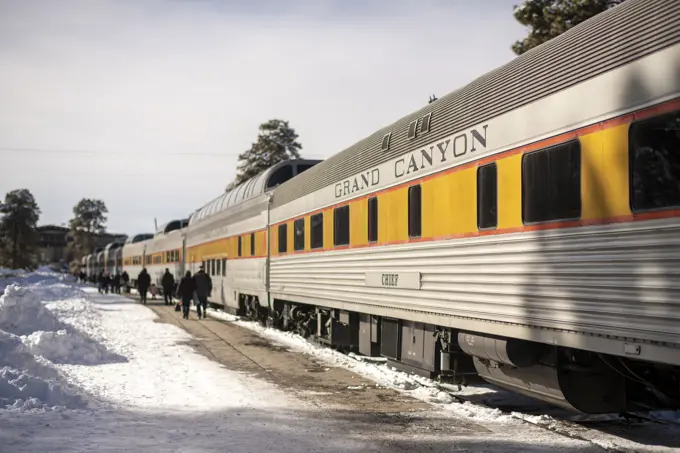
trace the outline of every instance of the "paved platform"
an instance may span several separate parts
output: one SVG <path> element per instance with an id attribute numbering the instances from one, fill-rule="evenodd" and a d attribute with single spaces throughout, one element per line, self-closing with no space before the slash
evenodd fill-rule
<path id="1" fill-rule="evenodd" d="M 317 361 L 314 357 L 273 344 L 253 332 L 233 324 L 212 318 L 198 319 L 194 311 L 190 320 L 183 320 L 180 312 L 176 312 L 173 307 L 150 302 L 148 306 L 159 316 L 159 321 L 177 325 L 191 334 L 195 339 L 188 342 L 200 353 L 232 370 L 239 371 L 276 384 L 319 407 L 373 413 L 391 413 L 416 412 L 431 409 L 430 404 L 414 399 L 392 389 L 380 388 L 373 382 L 344 368 L 333 366 Z"/>

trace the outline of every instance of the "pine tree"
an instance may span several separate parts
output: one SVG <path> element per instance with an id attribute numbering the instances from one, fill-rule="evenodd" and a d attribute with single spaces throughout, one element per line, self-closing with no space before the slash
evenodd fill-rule
<path id="1" fill-rule="evenodd" d="M 238 156 L 237 178 L 226 189 L 230 190 L 274 165 L 286 160 L 300 158 L 299 150 L 303 147 L 297 141 L 298 135 L 289 125 L 288 121 L 273 119 L 260 125 L 257 141 L 250 148 Z"/>
<path id="2" fill-rule="evenodd" d="M 2 236 L 2 265 L 15 269 L 22 268 L 31 268 L 35 262 L 35 248 L 37 241 L 37 224 L 41 212 L 31 192 L 27 189 L 18 189 L 6 194 L 4 202 L 0 206 L 0 211 L 3 215 L 0 221 L 0 236 Z"/>
<path id="3" fill-rule="evenodd" d="M 524 39 L 515 43 L 512 48 L 515 53 L 519 55 L 558 36 L 573 27 L 602 12 L 623 2 L 625 0 L 526 0 L 520 5 L 514 7 L 514 16 L 517 21 L 530 28 L 529 35 Z"/>
<path id="4" fill-rule="evenodd" d="M 101 200 L 84 198 L 79 201 L 73 209 L 74 217 L 69 221 L 69 225 L 73 239 L 71 244 L 71 248 L 74 253 L 74 258 L 78 259 L 86 254 L 91 253 L 94 247 L 94 234 L 104 233 L 106 229 L 105 224 L 108 218 L 104 215 L 108 212 L 105 203 Z"/>

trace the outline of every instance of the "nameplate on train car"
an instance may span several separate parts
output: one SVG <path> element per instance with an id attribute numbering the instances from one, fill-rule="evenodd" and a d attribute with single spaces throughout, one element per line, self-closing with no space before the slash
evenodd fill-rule
<path id="1" fill-rule="evenodd" d="M 367 272 L 365 275 L 365 280 L 366 286 L 373 287 L 395 288 L 404 289 L 420 289 L 421 285 L 421 274 L 418 272 Z"/>

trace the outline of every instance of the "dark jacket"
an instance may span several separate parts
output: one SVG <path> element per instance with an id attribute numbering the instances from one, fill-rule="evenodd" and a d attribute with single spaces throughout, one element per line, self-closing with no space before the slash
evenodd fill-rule
<path id="1" fill-rule="evenodd" d="M 138 276 L 137 282 L 138 286 L 139 289 L 144 290 L 148 289 L 150 285 L 151 281 L 150 274 L 149 276 L 148 272 L 142 271 Z"/>
<path id="2" fill-rule="evenodd" d="M 193 297 L 193 294 L 196 289 L 195 283 L 193 277 L 184 277 L 180 282 L 177 292 L 177 295 L 181 298 L 183 303 L 191 304 L 190 303 Z"/>
<path id="3" fill-rule="evenodd" d="M 199 270 L 193 277 L 195 282 L 196 290 L 198 297 L 209 297 L 212 291 L 212 282 L 210 276 L 203 271 L 204 270 Z"/>
<path id="4" fill-rule="evenodd" d="M 174 278 L 172 274 L 168 272 L 166 272 L 163 276 L 162 281 L 161 283 L 163 288 L 167 290 L 172 290 L 172 287 L 173 289 L 175 283 Z"/>

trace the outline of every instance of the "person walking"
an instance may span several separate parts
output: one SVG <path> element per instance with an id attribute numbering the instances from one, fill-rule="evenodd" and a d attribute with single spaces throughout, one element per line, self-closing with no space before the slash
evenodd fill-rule
<path id="1" fill-rule="evenodd" d="M 117 294 L 121 293 L 120 289 L 121 285 L 121 276 L 120 274 L 117 270 L 112 281 L 113 293 Z"/>
<path id="2" fill-rule="evenodd" d="M 189 315 L 191 302 L 196 288 L 195 282 L 191 275 L 191 271 L 186 271 L 185 276 L 181 280 L 177 292 L 178 297 L 181 299 L 183 315 L 183 319 L 189 319 Z"/>
<path id="3" fill-rule="evenodd" d="M 128 273 L 124 270 L 121 276 L 121 279 L 123 287 L 124 293 L 129 294 L 130 292 L 129 283 L 130 279 Z"/>
<path id="4" fill-rule="evenodd" d="M 170 273 L 168 268 L 166 268 L 161 282 L 164 296 L 165 305 L 172 305 L 172 293 L 175 285 L 174 276 Z"/>
<path id="5" fill-rule="evenodd" d="M 202 314 L 204 319 L 207 317 L 207 300 L 212 291 L 212 282 L 210 276 L 206 273 L 205 273 L 203 265 L 201 265 L 198 272 L 194 276 L 196 291 L 198 300 L 197 309 L 197 313 L 200 320 Z M 202 313 L 201 308 L 203 308 L 203 313 Z"/>
<path id="6" fill-rule="evenodd" d="M 149 288 L 151 281 L 150 275 L 144 267 L 138 276 L 137 283 L 137 288 L 140 295 L 140 299 L 143 304 L 147 304 L 147 292 Z"/>

